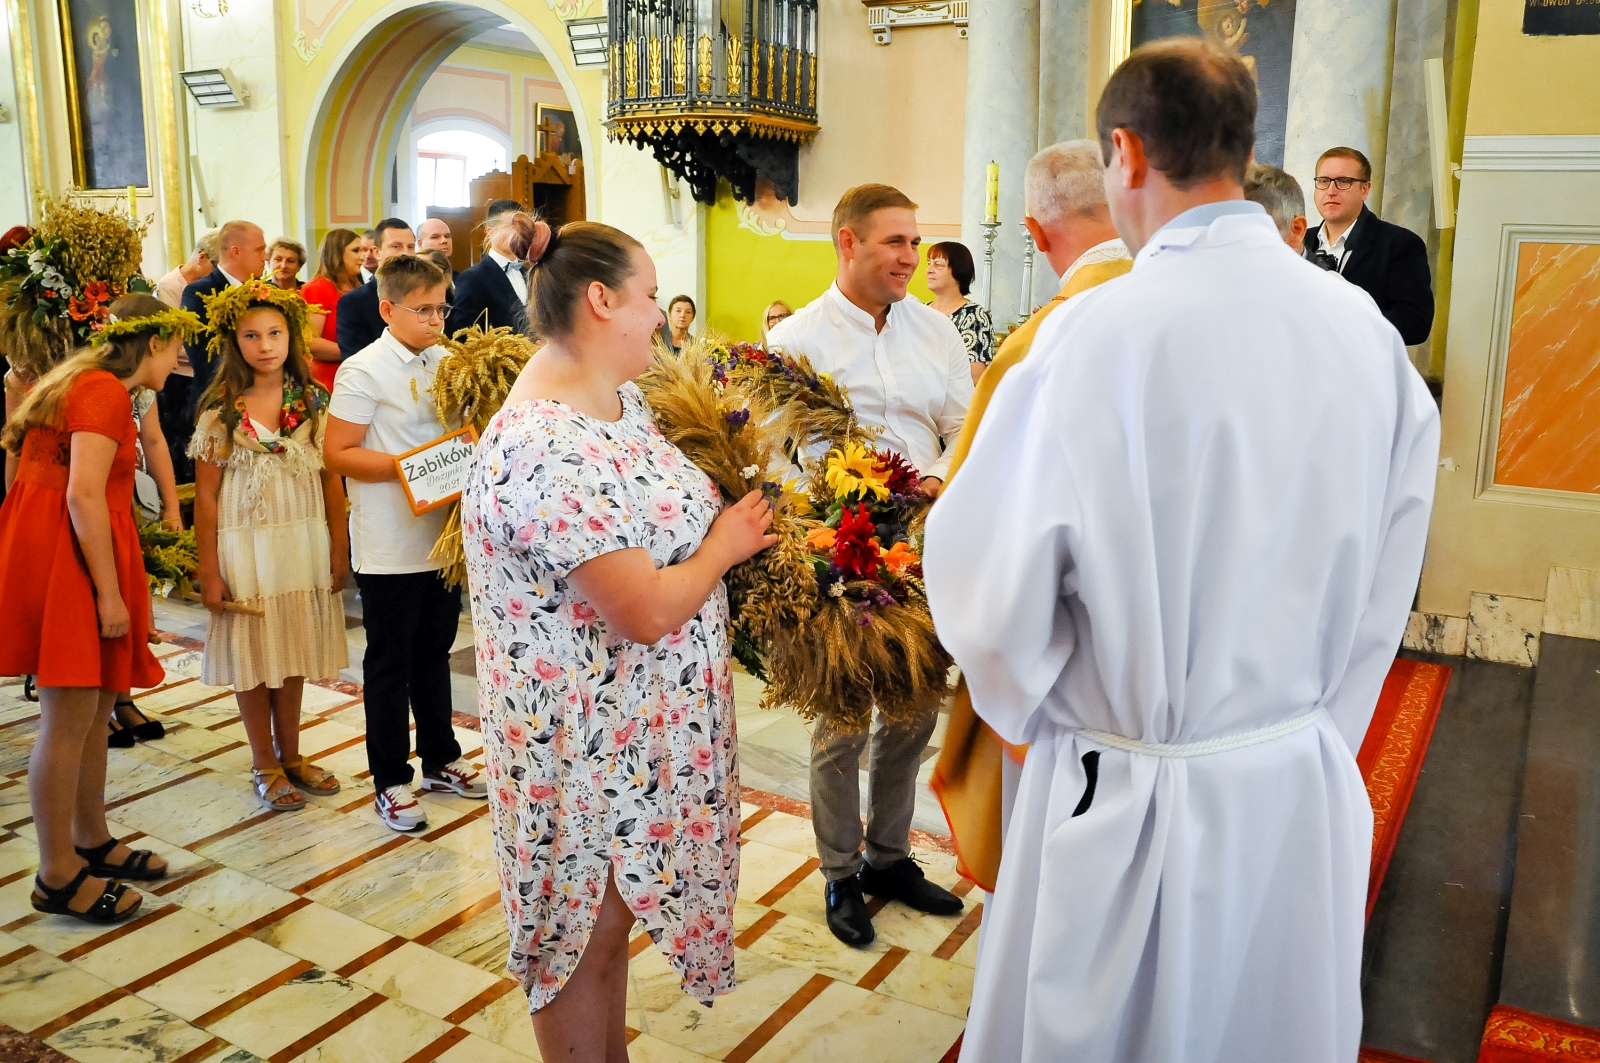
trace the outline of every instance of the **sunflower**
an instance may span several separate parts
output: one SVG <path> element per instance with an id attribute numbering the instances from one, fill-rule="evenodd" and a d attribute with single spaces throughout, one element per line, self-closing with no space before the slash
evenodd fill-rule
<path id="1" fill-rule="evenodd" d="M 829 452 L 826 470 L 826 483 L 834 491 L 836 499 L 843 500 L 853 495 L 863 497 L 869 492 L 884 502 L 890 497 L 886 470 L 881 467 L 876 455 L 859 444 L 846 443 L 842 449 L 837 448 Z"/>

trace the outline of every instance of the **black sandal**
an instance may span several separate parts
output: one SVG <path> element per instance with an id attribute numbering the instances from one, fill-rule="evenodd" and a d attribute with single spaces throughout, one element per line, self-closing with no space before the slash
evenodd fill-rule
<path id="1" fill-rule="evenodd" d="M 130 730 L 134 739 L 141 741 L 159 740 L 165 736 L 164 724 L 160 721 L 151 719 L 141 712 L 130 698 L 118 700 L 114 707 L 113 717 Z"/>
<path id="2" fill-rule="evenodd" d="M 106 859 L 119 842 L 114 838 L 98 846 L 89 848 L 75 846 L 76 853 L 88 862 L 87 873 L 100 877 L 136 881 L 147 881 L 161 879 L 167 875 L 169 868 L 151 869 L 148 862 L 158 854 L 148 850 L 132 850 L 127 861 L 120 865 L 109 864 Z"/>
<path id="3" fill-rule="evenodd" d="M 114 713 L 109 719 L 109 724 L 107 741 L 109 748 L 132 748 L 136 741 L 132 730 L 121 723 Z"/>
<path id="4" fill-rule="evenodd" d="M 65 915 L 91 924 L 106 925 L 122 922 L 133 915 L 142 906 L 142 898 L 125 911 L 118 911 L 117 907 L 130 887 L 119 883 L 108 883 L 107 888 L 87 911 L 80 911 L 69 907 L 80 887 L 92 874 L 91 867 L 82 868 L 69 884 L 59 889 L 48 887 L 36 874 L 35 889 L 44 896 L 42 902 L 37 896 L 29 895 L 33 908 L 40 913 Z"/>
<path id="5" fill-rule="evenodd" d="M 24 687 L 23 694 L 24 700 L 37 703 L 39 699 L 36 682 L 36 676 L 32 675 L 24 675 Z"/>

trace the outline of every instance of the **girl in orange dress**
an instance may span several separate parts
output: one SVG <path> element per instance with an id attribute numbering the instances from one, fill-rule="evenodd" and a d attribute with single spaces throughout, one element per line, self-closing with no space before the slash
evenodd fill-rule
<path id="1" fill-rule="evenodd" d="M 42 713 L 27 776 L 41 859 L 31 903 L 36 910 L 104 924 L 125 919 L 141 904 L 140 894 L 110 879 L 153 879 L 166 875 L 166 862 L 149 851 L 133 851 L 109 835 L 104 806 L 108 721 L 117 691 L 160 685 L 164 673 L 145 643 L 149 627 L 148 588 L 132 508 L 136 432 L 129 392 L 138 386 L 159 390 L 176 364 L 180 342 L 200 329 L 198 318 L 140 293 L 116 299 L 100 341 L 42 376 L 0 434 L 0 445 L 20 457 L 16 477 L 0 511 L 0 608 L 9 634 L 0 644 L 0 675 L 36 674 Z"/>

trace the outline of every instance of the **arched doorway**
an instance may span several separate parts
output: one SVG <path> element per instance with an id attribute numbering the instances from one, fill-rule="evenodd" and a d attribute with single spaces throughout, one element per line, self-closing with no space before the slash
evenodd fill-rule
<path id="1" fill-rule="evenodd" d="M 311 247 L 332 227 L 364 228 L 378 218 L 389 199 L 390 161 L 395 157 L 406 119 L 428 77 L 448 56 L 473 39 L 507 24 L 523 34 L 548 60 L 569 99 L 586 157 L 597 158 L 598 145 L 593 143 L 587 107 L 567 66 L 566 40 L 553 40 L 525 15 L 497 0 L 453 0 L 420 4 L 397 0 L 374 14 L 345 44 L 318 90 L 302 154 L 300 222 Z M 596 166 L 586 175 L 590 202 L 597 202 Z"/>

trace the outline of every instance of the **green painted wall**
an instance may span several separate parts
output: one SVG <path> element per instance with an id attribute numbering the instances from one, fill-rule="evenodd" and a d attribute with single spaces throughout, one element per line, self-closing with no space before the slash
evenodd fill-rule
<path id="1" fill-rule="evenodd" d="M 797 310 L 822 294 L 833 281 L 836 271 L 836 256 L 830 240 L 790 240 L 778 236 L 764 237 L 739 227 L 737 205 L 724 184 L 716 204 L 706 210 L 706 304 L 703 319 L 706 328 L 735 340 L 760 341 L 762 312 L 771 301 L 782 299 Z M 926 252 L 908 290 L 912 296 L 927 303 L 932 298 L 925 281 Z M 936 240 L 925 240 L 925 247 Z"/>

